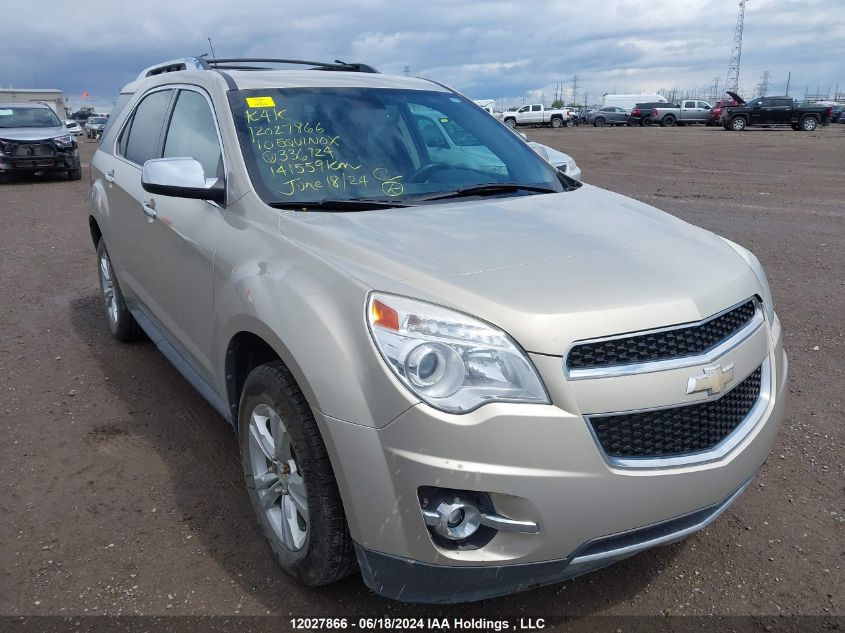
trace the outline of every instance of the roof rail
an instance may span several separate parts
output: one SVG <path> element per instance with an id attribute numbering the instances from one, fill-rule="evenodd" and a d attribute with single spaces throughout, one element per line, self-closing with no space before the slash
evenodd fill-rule
<path id="1" fill-rule="evenodd" d="M 209 66 L 205 59 L 201 57 L 184 57 L 163 62 L 147 67 L 139 73 L 137 80 L 156 75 L 171 72 L 186 70 L 208 70 Z"/>
<path id="2" fill-rule="evenodd" d="M 290 64 L 311 66 L 313 70 L 377 73 L 378 70 L 366 64 L 358 63 L 347 63 L 337 59 L 333 63 L 291 59 L 265 58 L 222 58 L 220 59 L 204 59 L 209 68 L 220 70 L 271 70 L 271 68 L 250 65 L 256 63 L 279 64 Z"/>

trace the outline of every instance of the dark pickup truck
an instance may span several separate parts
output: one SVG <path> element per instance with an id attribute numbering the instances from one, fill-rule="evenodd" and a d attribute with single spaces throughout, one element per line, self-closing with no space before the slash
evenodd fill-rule
<path id="1" fill-rule="evenodd" d="M 727 130 L 741 131 L 750 126 L 773 126 L 788 125 L 797 131 L 813 131 L 820 125 L 828 125 L 831 119 L 832 107 L 825 105 L 797 105 L 792 98 L 784 96 L 767 96 L 754 98 L 751 102 L 745 102 L 736 92 L 727 92 L 739 105 L 723 107 L 721 120 L 723 127 Z"/>

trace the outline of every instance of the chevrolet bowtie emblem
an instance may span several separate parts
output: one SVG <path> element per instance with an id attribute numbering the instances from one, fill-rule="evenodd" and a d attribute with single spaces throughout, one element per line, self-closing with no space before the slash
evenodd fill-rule
<path id="1" fill-rule="evenodd" d="M 731 364 L 724 367 L 718 365 L 704 369 L 702 374 L 688 378 L 687 394 L 691 394 L 706 390 L 710 396 L 721 392 L 729 382 L 733 381 L 733 371 L 734 365 Z"/>

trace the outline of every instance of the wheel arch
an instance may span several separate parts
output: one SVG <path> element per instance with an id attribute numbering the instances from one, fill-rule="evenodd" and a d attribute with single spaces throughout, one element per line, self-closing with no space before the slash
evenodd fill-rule
<path id="1" fill-rule="evenodd" d="M 97 219 L 93 215 L 89 215 L 88 222 L 89 220 L 89 229 L 93 244 L 96 249 L 102 237 L 102 232 L 100 228 Z"/>

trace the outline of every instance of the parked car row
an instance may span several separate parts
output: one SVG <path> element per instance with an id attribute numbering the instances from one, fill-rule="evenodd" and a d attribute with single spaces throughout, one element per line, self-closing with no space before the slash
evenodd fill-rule
<path id="1" fill-rule="evenodd" d="M 608 126 L 649 126 L 655 124 L 665 127 L 691 124 L 720 125 L 728 130 L 740 131 L 750 126 L 790 126 L 797 131 L 814 131 L 817 127 L 842 120 L 843 106 L 832 106 L 825 104 L 797 104 L 791 97 L 775 96 L 758 97 L 747 103 L 736 92 L 729 92 L 730 99 L 721 99 L 713 105 L 701 100 L 684 100 L 679 103 L 659 102 L 636 103 L 630 110 L 617 106 L 609 105 L 579 114 L 582 120 L 597 127 Z"/>

